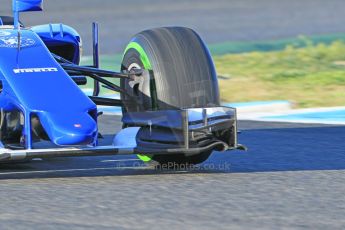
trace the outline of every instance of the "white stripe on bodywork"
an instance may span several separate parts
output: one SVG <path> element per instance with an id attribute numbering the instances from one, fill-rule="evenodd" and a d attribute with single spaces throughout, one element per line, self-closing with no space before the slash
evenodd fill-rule
<path id="1" fill-rule="evenodd" d="M 13 71 L 15 74 L 26 73 L 36 73 L 53 72 L 58 72 L 58 69 L 53 67 L 49 67 L 45 68 L 33 68 L 17 69 L 13 69 Z"/>

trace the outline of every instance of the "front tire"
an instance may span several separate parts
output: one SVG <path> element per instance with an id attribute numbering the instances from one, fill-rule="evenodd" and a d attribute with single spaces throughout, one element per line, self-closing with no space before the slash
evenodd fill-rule
<path id="1" fill-rule="evenodd" d="M 202 163 L 208 159 L 212 152 L 213 151 L 206 151 L 199 154 L 190 156 L 185 156 L 184 154 L 170 155 L 156 155 L 152 157 L 152 161 L 153 160 L 159 163 L 159 167 L 168 168 L 166 169 L 184 168 L 188 168 L 189 166 L 198 164 Z"/>
<path id="2" fill-rule="evenodd" d="M 143 31 L 135 36 L 126 48 L 121 67 L 122 71 L 130 71 L 134 69 L 144 69 L 153 71 L 153 78 L 148 82 L 143 82 L 125 79 L 121 79 L 121 88 L 125 89 L 127 93 L 136 99 L 138 103 L 134 106 L 133 103 L 125 103 L 130 100 L 127 95 L 122 94 L 121 98 L 124 103 L 123 112 L 144 112 L 150 110 L 162 110 L 191 108 L 214 107 L 220 105 L 219 92 L 217 78 L 215 68 L 210 54 L 204 43 L 198 34 L 191 29 L 182 27 L 167 27 Z M 183 153 L 176 155 L 160 155 L 139 157 L 144 160 L 154 160 L 161 164 L 175 163 L 178 164 L 200 164 L 210 156 L 211 150 L 197 155 L 187 157 Z"/>

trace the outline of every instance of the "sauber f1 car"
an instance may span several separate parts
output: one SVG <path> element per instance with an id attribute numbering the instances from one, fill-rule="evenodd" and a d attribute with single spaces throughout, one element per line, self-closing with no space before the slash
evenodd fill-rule
<path id="1" fill-rule="evenodd" d="M 11 162 L 50 157 L 89 156 L 125 154 L 136 154 L 144 161 L 152 160 L 160 163 L 197 164 L 206 160 L 214 150 L 219 151 L 245 148 L 237 142 L 237 130 L 236 109 L 220 106 L 218 84 L 215 68 L 209 52 L 199 35 L 191 29 L 180 27 L 168 27 L 146 30 L 134 36 L 125 50 L 120 72 L 99 69 L 98 40 L 98 25 L 93 23 L 93 66 L 83 66 L 79 64 L 81 56 L 81 37 L 73 28 L 62 24 L 53 24 L 25 27 L 19 20 L 19 13 L 26 11 L 41 11 L 43 0 L 13 0 L 13 17 L 0 16 L 0 162 Z M 97 109 L 97 105 L 108 106 L 118 106 L 122 108 L 122 130 L 114 135 L 113 143 L 108 146 L 99 146 L 98 141 L 100 136 L 97 123 L 98 116 L 102 114 Z M 101 86 L 120 94 L 120 99 L 113 99 L 100 96 Z M 80 85 L 85 85 L 89 79 L 93 82 L 93 96 L 88 96 L 81 90 Z M 39 142 L 50 142 L 49 147 L 40 147 Z M 119 84 L 114 84 L 114 79 L 118 79 Z"/>

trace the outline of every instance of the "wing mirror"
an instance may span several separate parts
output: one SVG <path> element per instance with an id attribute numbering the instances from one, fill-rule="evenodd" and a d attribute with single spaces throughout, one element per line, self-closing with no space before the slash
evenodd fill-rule
<path id="1" fill-rule="evenodd" d="M 14 20 L 14 25 L 15 29 L 18 29 L 19 27 L 19 14 L 20 12 L 35 11 L 41 11 L 43 10 L 42 6 L 43 2 L 43 0 L 13 0 L 12 4 L 13 8 Z"/>

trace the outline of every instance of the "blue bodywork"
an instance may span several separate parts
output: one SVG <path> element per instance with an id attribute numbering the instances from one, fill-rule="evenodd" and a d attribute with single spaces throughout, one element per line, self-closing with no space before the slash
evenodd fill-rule
<path id="1" fill-rule="evenodd" d="M 43 41 L 50 51 L 63 57 L 75 64 L 79 64 L 80 60 L 82 43 L 81 38 L 78 32 L 71 27 L 66 25 L 60 24 L 47 24 L 45 25 L 41 25 L 32 27 L 31 30 L 35 32 Z"/>
<path id="2" fill-rule="evenodd" d="M 53 42 L 55 36 L 60 36 L 60 41 L 65 38 L 62 33 L 56 33 L 54 29 L 56 26 L 47 26 L 35 27 L 33 30 L 23 29 L 19 31 L 15 29 L 0 29 L 0 80 L 2 84 L 2 90 L 0 96 L 0 107 L 5 111 L 20 111 L 24 117 L 24 121 L 23 135 L 25 139 L 25 147 L 29 149 L 32 148 L 31 126 L 31 120 L 33 116 L 37 116 L 50 139 L 53 143 L 60 146 L 71 145 L 96 145 L 97 135 L 97 110 L 96 106 L 78 87 L 51 54 L 43 40 L 53 34 L 53 37 L 47 42 Z M 74 39 L 71 33 L 66 33 L 66 38 L 65 42 L 67 43 Z M 18 35 L 21 41 L 18 43 Z M 49 29 L 53 27 L 53 32 Z M 41 34 L 43 38 L 38 35 Z"/>

